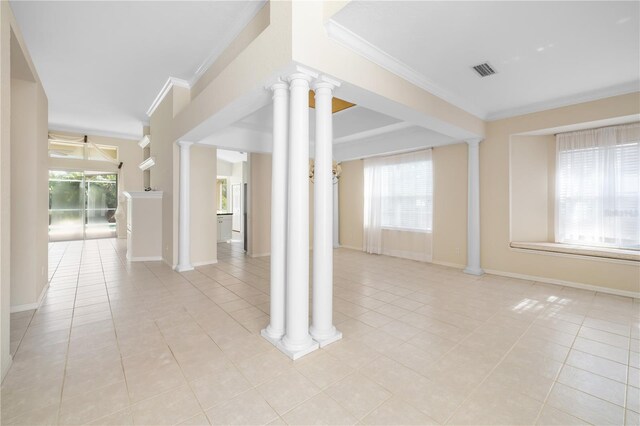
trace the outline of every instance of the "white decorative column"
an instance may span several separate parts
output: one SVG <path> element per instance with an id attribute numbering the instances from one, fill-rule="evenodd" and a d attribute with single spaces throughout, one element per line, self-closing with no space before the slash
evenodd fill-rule
<path id="1" fill-rule="evenodd" d="M 334 195 L 332 165 L 332 145 L 333 141 L 332 126 L 332 93 L 334 85 L 324 81 L 318 81 L 314 84 L 315 98 L 316 126 L 315 149 L 314 182 L 314 233 L 313 256 L 313 310 L 312 325 L 310 329 L 311 336 L 323 347 L 342 338 L 342 334 L 336 329 L 332 322 L 333 274 L 333 209 Z"/>
<path id="2" fill-rule="evenodd" d="M 468 147 L 468 201 L 467 258 L 467 266 L 464 270 L 465 273 L 476 275 L 481 275 L 485 272 L 480 267 L 480 188 L 479 182 L 480 178 L 479 167 L 479 145 L 482 139 L 473 139 L 467 141 Z"/>
<path id="3" fill-rule="evenodd" d="M 339 248 L 339 184 L 337 181 L 333 186 L 333 222 L 334 220 L 333 227 L 333 248 Z"/>
<path id="4" fill-rule="evenodd" d="M 179 272 L 189 271 L 194 269 L 191 264 L 190 251 L 190 149 L 193 142 L 179 141 L 178 144 L 180 148 L 179 195 L 179 250 L 178 248 L 179 260 L 176 269 Z"/>
<path id="5" fill-rule="evenodd" d="M 286 274 L 286 334 L 276 346 L 294 360 L 315 350 L 320 346 L 309 335 L 309 188 L 308 174 L 309 154 L 309 114 L 308 97 L 310 76 L 302 73 L 296 73 L 289 76 L 290 86 L 289 154 L 288 163 L 288 214 Z"/>
<path id="6" fill-rule="evenodd" d="M 271 244 L 270 267 L 270 324 L 260 332 L 264 338 L 275 344 L 282 338 L 285 332 L 285 282 L 286 274 L 287 198 L 287 163 L 288 85 L 282 81 L 272 86 L 273 96 L 273 138 L 272 161 L 271 206 Z"/>

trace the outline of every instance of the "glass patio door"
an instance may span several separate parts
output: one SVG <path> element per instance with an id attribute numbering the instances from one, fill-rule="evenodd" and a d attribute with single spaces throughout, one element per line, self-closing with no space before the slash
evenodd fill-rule
<path id="1" fill-rule="evenodd" d="M 112 173 L 94 172 L 82 172 L 50 171 L 49 176 L 49 241 L 58 241 L 115 237 L 116 233 L 114 214 L 117 207 L 117 175 Z"/>

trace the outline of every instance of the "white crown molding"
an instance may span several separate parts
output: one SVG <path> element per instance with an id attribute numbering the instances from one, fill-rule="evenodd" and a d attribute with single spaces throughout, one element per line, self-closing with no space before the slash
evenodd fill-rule
<path id="1" fill-rule="evenodd" d="M 148 158 L 139 164 L 139 166 L 138 166 L 140 170 L 144 171 L 154 166 L 155 164 L 155 157 L 150 157 Z"/>
<path id="2" fill-rule="evenodd" d="M 523 115 L 563 107 L 597 100 L 615 96 L 623 95 L 636 92 L 640 92 L 640 81 L 636 81 L 592 91 L 575 95 L 532 104 L 521 107 L 511 108 L 506 110 L 490 113 L 486 118 L 487 121 L 493 121 Z"/>
<path id="3" fill-rule="evenodd" d="M 233 26 L 220 41 L 209 55 L 196 70 L 193 77 L 187 82 L 192 88 L 197 82 L 216 61 L 219 57 L 239 35 L 254 18 L 265 5 L 267 1 L 248 1 L 245 5 L 241 14 L 242 19 L 237 20 Z"/>
<path id="4" fill-rule="evenodd" d="M 486 118 L 487 112 L 466 100 L 448 91 L 437 85 L 428 79 L 422 74 L 373 45 L 358 35 L 332 20 L 329 20 L 326 25 L 327 34 L 331 39 L 361 55 L 371 61 L 417 86 L 457 107 L 462 109 L 482 119 Z"/>
<path id="5" fill-rule="evenodd" d="M 104 137 L 136 141 L 140 141 L 140 134 L 131 134 L 108 131 L 70 126 L 59 124 L 53 123 L 49 123 L 49 131 L 55 131 L 71 133 L 83 135 Z"/>
<path id="6" fill-rule="evenodd" d="M 143 149 L 147 147 L 150 143 L 150 137 L 149 135 L 145 135 L 138 143 L 139 147 Z"/>
<path id="7" fill-rule="evenodd" d="M 162 88 L 156 97 L 147 111 L 146 114 L 149 118 L 151 116 L 171 89 L 175 86 L 190 89 L 191 85 L 187 81 L 173 77 L 169 77 L 167 81 Z"/>

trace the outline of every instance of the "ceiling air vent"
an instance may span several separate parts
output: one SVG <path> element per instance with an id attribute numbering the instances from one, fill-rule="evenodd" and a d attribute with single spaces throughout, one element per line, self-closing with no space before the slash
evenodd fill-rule
<path id="1" fill-rule="evenodd" d="M 496 74 L 496 72 L 492 66 L 488 63 L 486 62 L 481 64 L 473 66 L 472 68 L 478 73 L 480 77 L 486 77 L 491 75 Z"/>

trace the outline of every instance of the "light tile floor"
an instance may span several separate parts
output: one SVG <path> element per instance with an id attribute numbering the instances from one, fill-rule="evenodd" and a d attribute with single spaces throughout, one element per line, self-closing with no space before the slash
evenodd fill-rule
<path id="1" fill-rule="evenodd" d="M 356 424 L 639 424 L 640 408 L 639 300 L 488 275 L 478 278 L 444 267 L 341 249 L 335 252 L 335 322 L 346 338 L 293 363 L 258 335 L 268 321 L 268 258 L 246 258 L 235 245 L 219 244 L 219 263 L 179 275 L 162 263 L 125 263 L 123 242 L 114 239 L 52 244 L 50 250 L 51 288 L 38 312 L 14 315 L 12 340 L 18 352 L 2 386 L 1 424 Z"/>

